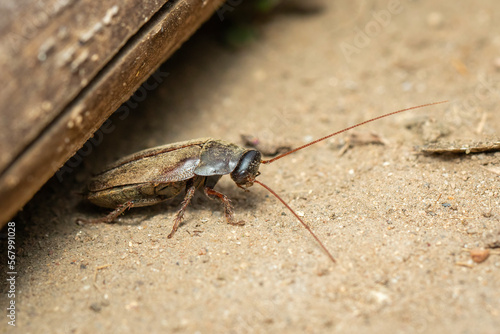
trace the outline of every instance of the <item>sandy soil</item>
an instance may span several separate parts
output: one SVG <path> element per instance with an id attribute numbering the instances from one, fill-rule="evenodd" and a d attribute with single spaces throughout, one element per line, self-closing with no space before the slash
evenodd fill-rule
<path id="1" fill-rule="evenodd" d="M 474 263 L 466 250 L 496 245 L 500 242 L 500 152 L 445 156 L 416 155 L 414 148 L 432 140 L 442 144 L 456 140 L 473 141 L 499 138 L 500 46 L 500 3 L 490 0 L 481 3 L 448 1 L 401 1 L 398 8 L 386 1 L 346 3 L 316 0 L 323 10 L 304 15 L 292 11 L 280 12 L 257 25 L 257 39 L 235 50 L 214 37 L 220 24 L 217 18 L 194 37 L 160 70 L 169 75 L 156 90 L 146 90 L 147 98 L 135 107 L 136 97 L 126 118 L 123 112 L 111 117 L 112 127 L 71 174 L 65 174 L 63 183 L 53 178 L 14 220 L 17 225 L 18 264 L 16 285 L 17 331 L 24 333 L 118 333 L 135 332 L 224 333 L 301 332 L 382 333 L 497 333 L 500 326 L 500 255 L 493 254 L 483 263 Z M 116 158 L 150 146 L 209 136 L 241 144 L 240 134 L 256 135 L 268 145 L 283 143 L 295 146 L 372 117 L 403 108 L 448 99 L 450 103 L 408 112 L 359 128 L 361 134 L 373 132 L 383 138 L 386 145 L 355 145 L 340 155 L 344 134 L 261 168 L 260 180 L 275 189 L 307 222 L 338 261 L 334 265 L 298 221 L 279 202 L 257 184 L 246 194 L 225 176 L 216 188 L 233 199 L 237 218 L 247 221 L 242 227 L 225 224 L 220 205 L 197 194 L 175 238 L 167 239 L 179 199 L 152 207 L 131 209 L 115 224 L 78 226 L 75 218 L 97 218 L 108 212 L 83 202 L 78 195 L 90 177 Z M 0 323 L 0 332 L 12 330 L 5 317 Z M 6 270 L 1 270 L 0 279 L 5 282 Z"/>

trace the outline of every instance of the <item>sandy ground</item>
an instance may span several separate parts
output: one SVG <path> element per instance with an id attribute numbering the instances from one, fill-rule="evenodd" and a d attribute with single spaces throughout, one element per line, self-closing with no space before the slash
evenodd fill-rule
<path id="1" fill-rule="evenodd" d="M 201 31 L 162 67 L 161 86 L 132 101 L 127 117 L 123 110 L 111 118 L 112 128 L 63 182 L 53 178 L 15 219 L 17 240 L 16 327 L 19 333 L 122 333 L 130 332 L 197 333 L 315 333 L 324 332 L 359 333 L 498 333 L 500 326 L 500 255 L 493 254 L 483 263 L 474 263 L 466 250 L 500 244 L 500 152 L 426 157 L 414 151 L 427 141 L 445 143 L 460 139 L 466 142 L 499 138 L 500 46 L 500 5 L 498 1 L 466 2 L 401 1 L 397 7 L 388 1 L 344 3 L 324 0 L 314 2 L 323 9 L 306 15 L 291 11 L 277 13 L 257 25 L 257 39 L 235 50 L 214 37 L 220 24 L 217 18 Z M 386 145 L 356 145 L 338 154 L 347 136 L 342 135 L 261 168 L 260 180 L 273 188 L 307 221 L 338 262 L 332 263 L 310 235 L 281 204 L 257 184 L 246 194 L 225 176 L 215 188 L 232 198 L 237 218 L 247 221 L 242 227 L 225 224 L 220 204 L 198 194 L 187 212 L 186 219 L 173 239 L 166 239 L 180 199 L 151 207 L 130 210 L 115 224 L 78 226 L 75 218 L 97 218 L 109 212 L 86 203 L 77 194 L 92 175 L 117 158 L 141 149 L 182 140 L 210 136 L 241 144 L 240 134 L 253 134 L 269 145 L 284 143 L 295 146 L 372 117 L 403 108 L 448 99 L 450 103 L 408 112 L 359 128 L 359 134 L 374 133 L 384 139 Z M 3 316 L 0 332 L 14 330 Z M 1 270 L 0 279 L 5 282 L 7 270 Z"/>

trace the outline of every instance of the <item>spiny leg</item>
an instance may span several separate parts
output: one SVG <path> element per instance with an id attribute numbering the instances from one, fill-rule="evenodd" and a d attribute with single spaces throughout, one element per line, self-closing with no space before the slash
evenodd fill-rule
<path id="1" fill-rule="evenodd" d="M 204 189 L 206 196 L 212 199 L 217 198 L 221 201 L 224 207 L 224 212 L 227 222 L 232 225 L 243 225 L 246 223 L 243 221 L 239 221 L 237 222 L 234 220 L 233 209 L 229 199 L 227 196 L 211 188 L 206 186 Z"/>
<path id="2" fill-rule="evenodd" d="M 168 238 L 172 238 L 173 236 L 177 230 L 179 225 L 182 220 L 185 211 L 188 205 L 195 193 L 196 187 L 195 185 L 192 185 L 186 188 L 186 194 L 181 204 L 181 207 L 176 214 L 176 215 L 174 219 L 174 223 L 171 231 L 169 235 L 168 234 Z"/>
<path id="3" fill-rule="evenodd" d="M 80 218 L 77 219 L 77 223 L 79 222 L 93 224 L 105 223 L 109 223 L 113 222 L 116 218 L 124 212 L 124 211 L 133 207 L 135 203 L 135 201 L 131 200 L 121 205 L 120 205 L 114 210 L 107 215 L 101 218 L 93 219 L 89 220 Z"/>

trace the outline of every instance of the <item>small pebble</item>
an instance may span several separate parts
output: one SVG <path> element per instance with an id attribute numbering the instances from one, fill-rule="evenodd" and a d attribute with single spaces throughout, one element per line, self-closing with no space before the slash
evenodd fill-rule
<path id="1" fill-rule="evenodd" d="M 471 250 L 470 253 L 472 260 L 477 263 L 481 263 L 483 262 L 489 257 L 490 253 L 489 249 L 473 249 L 475 250 Z"/>

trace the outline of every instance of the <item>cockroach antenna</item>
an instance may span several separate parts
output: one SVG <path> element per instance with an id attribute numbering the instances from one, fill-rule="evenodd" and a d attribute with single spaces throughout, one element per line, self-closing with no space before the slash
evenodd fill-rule
<path id="1" fill-rule="evenodd" d="M 273 162 L 295 152 L 300 150 L 337 135 L 355 128 L 374 121 L 387 117 L 400 113 L 407 111 L 426 107 L 439 104 L 445 103 L 450 101 L 444 100 L 446 101 L 442 101 L 425 104 L 404 109 L 403 109 L 382 115 L 346 128 L 342 130 L 333 133 L 308 143 L 292 150 L 279 155 L 271 159 L 265 160 L 261 160 L 261 163 L 268 164 Z"/>
<path id="2" fill-rule="evenodd" d="M 400 110 L 385 114 L 349 127 L 308 143 L 292 150 L 284 153 L 273 158 L 268 160 L 261 160 L 261 163 L 268 164 L 273 162 L 295 152 L 342 133 L 371 122 L 393 115 L 406 111 L 412 110 L 425 107 L 445 103 L 449 101 L 440 101 L 412 107 Z M 336 261 L 329 251 L 311 229 L 298 215 L 276 192 L 269 187 L 258 180 L 253 181 L 266 189 L 278 199 L 300 222 L 309 232 L 318 243 L 330 259 L 334 264 Z"/>
<path id="3" fill-rule="evenodd" d="M 269 187 L 261 182 L 257 180 L 254 180 L 254 182 L 260 185 L 266 189 L 276 197 L 283 205 L 289 209 L 292 213 L 301 223 L 309 232 L 318 243 L 330 259 L 331 261 L 335 263 L 336 261 L 329 251 L 315 234 L 312 230 L 298 215 L 277 193 Z"/>

